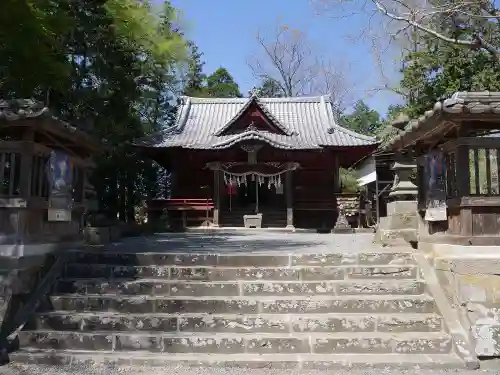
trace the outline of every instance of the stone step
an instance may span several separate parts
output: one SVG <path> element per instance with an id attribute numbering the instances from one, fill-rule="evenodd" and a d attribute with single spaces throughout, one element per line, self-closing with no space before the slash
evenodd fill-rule
<path id="1" fill-rule="evenodd" d="M 306 296 L 313 295 L 366 295 L 370 294 L 381 295 L 419 295 L 425 293 L 425 282 L 413 280 L 383 280 L 379 281 L 367 280 L 345 281 L 341 280 L 335 281 L 238 281 L 221 282 L 189 281 L 146 279 L 133 280 L 127 279 L 110 281 L 106 279 L 81 279 L 71 280 L 67 279 L 58 281 L 54 293 L 89 294 L 144 295 L 169 296 L 252 296 L 285 295 Z"/>
<path id="2" fill-rule="evenodd" d="M 179 298 L 173 297 L 139 296 L 89 295 L 72 295 L 50 296 L 53 310 L 60 310 L 82 312 L 104 311 L 122 313 L 219 313 L 223 314 L 228 313 L 248 314 L 263 313 L 279 314 L 298 313 L 308 314 L 313 313 L 430 313 L 436 312 L 435 301 L 430 297 L 425 295 L 421 296 L 328 296 L 330 295 L 303 297 L 284 296 L 232 297 L 185 297 Z"/>
<path id="3" fill-rule="evenodd" d="M 84 313 L 80 314 L 62 312 L 50 312 L 36 315 L 30 325 L 31 329 L 66 331 L 79 331 L 90 332 L 94 331 L 157 332 L 173 332 L 252 333 L 334 332 L 442 332 L 445 328 L 442 317 L 436 314 L 308 314 L 304 316 L 297 314 L 280 315 L 270 314 L 249 315 L 229 314 L 224 315 L 202 314 L 133 314 Z"/>
<path id="4" fill-rule="evenodd" d="M 141 278 L 152 278 L 178 280 L 227 281 L 236 280 L 278 280 L 303 281 L 326 280 L 361 279 L 371 278 L 378 279 L 417 279 L 419 270 L 417 266 L 413 265 L 394 266 L 388 265 L 366 266 L 304 266 L 252 268 L 206 267 L 152 266 L 122 266 L 99 264 L 72 264 L 66 265 L 64 276 L 72 278 L 96 278 L 117 279 L 130 278 L 134 279 Z"/>
<path id="5" fill-rule="evenodd" d="M 95 332 L 27 331 L 20 331 L 19 336 L 20 348 L 79 350 L 112 351 L 143 351 L 161 353 L 225 353 L 229 354 L 248 353 L 260 354 L 283 353 L 287 354 L 298 353 L 334 354 L 341 353 L 388 354 L 392 353 L 409 354 L 450 354 L 453 349 L 452 339 L 447 334 L 439 332 L 413 333 L 387 333 L 381 332 L 365 333 L 361 336 L 358 332 L 328 334 L 324 333 L 265 334 L 228 334 L 198 333 L 194 334 L 164 333 Z"/>
<path id="6" fill-rule="evenodd" d="M 184 365 L 195 366 L 251 368 L 277 369 L 318 370 L 342 370 L 354 368 L 374 368 L 386 370 L 391 367 L 400 369 L 416 367 L 422 369 L 465 369 L 465 364 L 458 356 L 451 354 L 352 354 L 345 353 L 339 354 L 263 354 L 259 355 L 251 354 L 184 354 L 180 353 L 170 354 L 166 353 L 122 352 L 107 352 L 56 350 L 22 350 L 9 355 L 13 362 L 50 365 L 70 365 L 77 368 L 88 368 L 94 366 L 107 366 L 160 367 Z"/>
<path id="7" fill-rule="evenodd" d="M 278 267 L 301 266 L 315 266 L 366 265 L 370 266 L 383 265 L 398 265 L 415 264 L 411 252 L 395 252 L 389 251 L 354 253 L 296 253 L 288 254 L 281 251 L 270 251 L 255 253 L 196 253 L 154 252 L 155 245 L 161 249 L 165 244 L 160 242 L 156 244 L 149 244 L 147 249 L 152 252 L 126 253 L 128 252 L 76 251 L 72 251 L 72 261 L 76 263 L 89 264 L 127 265 L 138 266 L 198 266 L 247 267 Z M 134 249 L 134 251 L 141 251 L 141 249 Z"/>

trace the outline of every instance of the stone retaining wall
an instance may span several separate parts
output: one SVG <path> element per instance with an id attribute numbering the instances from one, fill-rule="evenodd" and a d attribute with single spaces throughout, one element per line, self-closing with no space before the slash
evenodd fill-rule
<path id="1" fill-rule="evenodd" d="M 433 264 L 441 285 L 447 296 L 451 305 L 460 313 L 462 324 L 469 332 L 475 346 L 476 355 L 484 357 L 500 356 L 500 247 L 494 246 L 468 246 L 422 243 L 419 243 L 419 249 L 425 252 L 428 260 Z"/>
<path id="2" fill-rule="evenodd" d="M 39 281 L 41 268 L 44 262 L 45 256 L 33 256 L 14 259 L 6 259 L 3 256 L 0 260 L 1 267 L 0 270 L 0 324 L 3 324 L 6 319 L 12 312 L 8 312 L 12 296 L 28 294 L 32 292 Z M 13 305 L 10 309 L 15 308 Z"/>

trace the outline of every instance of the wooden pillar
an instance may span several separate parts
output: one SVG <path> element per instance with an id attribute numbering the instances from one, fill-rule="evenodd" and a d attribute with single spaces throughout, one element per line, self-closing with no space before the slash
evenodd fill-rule
<path id="1" fill-rule="evenodd" d="M 458 196 L 460 200 L 465 196 L 470 196 L 470 175 L 469 152 L 469 146 L 458 146 L 456 152 L 457 188 L 458 192 Z M 472 207 L 461 207 L 460 214 L 460 236 L 473 236 Z M 476 175 L 476 181 L 478 178 L 476 173 Z"/>
<path id="2" fill-rule="evenodd" d="M 339 170 L 340 166 L 338 154 L 336 152 L 333 156 L 334 160 L 334 166 L 333 170 L 334 176 L 334 185 L 333 190 L 334 194 L 340 193 L 340 174 Z"/>
<path id="3" fill-rule="evenodd" d="M 22 137 L 23 144 L 23 148 L 21 152 L 21 160 L 19 184 L 19 189 L 20 197 L 27 202 L 31 195 L 31 184 L 33 169 L 33 158 L 35 147 L 34 143 L 35 137 L 35 133 L 33 128 L 28 128 L 24 133 Z M 16 231 L 16 245 L 23 244 L 27 239 L 28 231 L 27 227 L 28 223 L 28 208 L 20 208 L 13 211 L 11 218 L 11 222 L 13 218 L 16 224 L 14 227 Z M 13 178 L 15 170 L 15 165 L 11 164 L 11 172 L 10 185 L 14 184 Z M 17 256 L 22 256 L 23 248 L 18 246 Z"/>
<path id="4" fill-rule="evenodd" d="M 287 228 L 293 229 L 294 227 L 293 208 L 293 190 L 292 171 L 288 170 L 285 174 L 285 192 L 286 196 L 285 197 L 286 201 L 287 213 Z"/>
<path id="5" fill-rule="evenodd" d="M 24 199 L 28 199 L 31 194 L 31 184 L 33 169 L 33 159 L 35 147 L 34 142 L 34 138 L 35 134 L 33 128 L 28 128 L 24 133 L 22 137 L 23 143 L 24 141 L 23 148 L 21 155 L 21 159 L 20 178 L 19 182 L 20 192 L 20 196 Z"/>
<path id="6" fill-rule="evenodd" d="M 213 223 L 214 228 L 219 226 L 220 199 L 220 169 L 215 169 L 214 172 L 214 190 L 213 188 L 214 196 Z"/>
<path id="7" fill-rule="evenodd" d="M 86 187 L 90 185 L 90 178 L 94 169 L 91 167 L 89 167 L 91 160 L 92 159 L 88 158 L 86 160 L 85 158 L 86 163 L 85 165 L 81 167 L 82 179 L 82 187 L 81 202 L 85 204 L 86 194 Z"/>
<path id="8" fill-rule="evenodd" d="M 81 173 L 82 187 L 80 199 L 81 199 L 81 203 L 83 207 L 83 212 L 80 217 L 80 231 L 83 231 L 85 229 L 86 219 L 89 210 L 88 203 L 86 199 L 86 193 L 87 181 L 89 178 L 89 172 L 87 168 L 89 168 L 86 166 L 82 166 L 80 170 L 81 170 Z"/>
<path id="9" fill-rule="evenodd" d="M 340 173 L 339 169 L 340 169 L 339 155 L 336 151 L 333 155 L 333 196 L 332 196 L 334 211 L 329 213 L 334 216 L 331 219 L 333 223 L 337 222 L 339 214 L 338 209 L 337 194 L 341 193 L 340 180 Z M 330 222 L 330 220 L 327 221 Z"/>
<path id="10" fill-rule="evenodd" d="M 458 146 L 456 152 L 456 163 L 457 177 L 456 175 L 457 183 L 458 197 L 470 196 L 470 177 L 469 154 L 469 148 L 466 146 Z"/>

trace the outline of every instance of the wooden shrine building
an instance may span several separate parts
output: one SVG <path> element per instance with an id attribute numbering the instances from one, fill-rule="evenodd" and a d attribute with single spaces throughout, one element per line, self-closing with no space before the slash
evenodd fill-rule
<path id="1" fill-rule="evenodd" d="M 418 174 L 418 207 L 420 220 L 418 230 L 419 243 L 444 243 L 466 245 L 500 245 L 500 153 L 500 92 L 458 92 L 451 97 L 436 103 L 434 107 L 419 118 L 409 122 L 401 133 L 387 147 L 401 156 L 416 159 Z"/>
<path id="2" fill-rule="evenodd" d="M 44 104 L 30 99 L 0 100 L 0 232 L 2 239 L 0 246 L 0 255 L 21 256 L 26 255 L 27 249 L 61 243 L 81 240 L 84 217 L 95 197 L 95 192 L 88 182 L 89 175 L 93 168 L 92 157 L 106 149 L 99 139 L 90 135 L 88 131 L 68 123 L 54 116 Z"/>
<path id="3" fill-rule="evenodd" d="M 337 216 L 336 195 L 339 191 L 339 166 L 347 167 L 377 148 L 375 139 L 346 129 L 337 124 L 329 97 L 261 98 L 254 95 L 249 98 L 203 98 L 181 97 L 175 125 L 159 134 L 136 142 L 135 146 L 140 148 L 143 154 L 159 162 L 172 173 L 170 199 L 160 199 L 149 202 L 150 212 L 167 210 L 171 216 L 175 216 L 175 211 L 183 211 L 184 225 L 193 224 L 187 222 L 207 219 L 214 226 L 253 226 L 333 228 Z"/>

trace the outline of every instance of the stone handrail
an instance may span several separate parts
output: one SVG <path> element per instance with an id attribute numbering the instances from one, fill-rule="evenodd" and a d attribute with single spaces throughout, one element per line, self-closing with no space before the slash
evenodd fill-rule
<path id="1" fill-rule="evenodd" d="M 66 262 L 66 252 L 62 252 L 61 254 L 56 255 L 56 258 L 50 268 L 31 295 L 28 300 L 15 314 L 12 320 L 6 324 L 6 326 L 0 333 L 0 364 L 5 361 L 8 357 L 9 339 L 13 339 L 29 320 L 33 313 L 37 310 L 45 296 L 50 292 L 50 290 L 62 272 L 63 267 Z"/>

